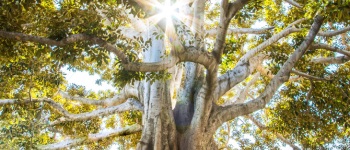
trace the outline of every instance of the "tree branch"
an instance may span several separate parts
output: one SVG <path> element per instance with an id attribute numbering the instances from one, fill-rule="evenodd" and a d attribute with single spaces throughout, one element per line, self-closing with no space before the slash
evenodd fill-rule
<path id="1" fill-rule="evenodd" d="M 153 72 L 165 70 L 170 68 L 174 66 L 179 62 L 179 58 L 178 57 L 174 55 L 171 55 L 158 62 L 153 62 L 147 63 L 143 62 L 137 63 L 133 63 L 123 64 L 123 66 L 126 70 L 131 71 L 149 72 Z"/>
<path id="2" fill-rule="evenodd" d="M 131 85 L 127 85 L 116 95 L 114 97 L 105 99 L 103 100 L 98 100 L 90 99 L 82 97 L 72 96 L 65 92 L 61 91 L 59 91 L 59 94 L 64 98 L 81 102 L 82 103 L 92 105 L 101 105 L 109 107 L 109 106 L 113 106 L 118 105 L 124 102 L 129 98 L 136 97 L 138 97 L 138 90 L 134 87 L 129 86 Z"/>
<path id="3" fill-rule="evenodd" d="M 129 100 L 119 105 L 105 108 L 99 109 L 89 112 L 78 114 L 72 114 L 65 110 L 63 113 L 63 117 L 59 118 L 56 120 L 51 122 L 49 126 L 53 126 L 67 121 L 79 121 L 91 119 L 97 117 L 99 117 L 122 112 L 133 110 L 143 111 L 143 107 L 141 103 L 135 100 L 129 99 Z"/>
<path id="4" fill-rule="evenodd" d="M 111 130 L 104 131 L 99 133 L 91 134 L 88 135 L 88 137 L 84 137 L 75 139 L 69 139 L 56 143 L 45 145 L 38 145 L 37 147 L 38 149 L 49 150 L 61 149 L 68 148 L 73 146 L 77 146 L 87 142 L 92 142 L 97 141 L 104 138 L 115 136 L 121 136 L 133 134 L 141 131 L 143 126 L 136 124 L 133 125 L 124 127 L 125 128 L 119 128 Z"/>
<path id="5" fill-rule="evenodd" d="M 327 80 L 331 80 L 329 79 L 321 78 L 310 75 L 307 74 L 296 70 L 293 70 L 290 72 L 300 76 L 305 77 L 311 80 L 320 80 L 318 81 Z"/>
<path id="6" fill-rule="evenodd" d="M 232 3 L 228 3 L 228 1 L 226 0 L 222 0 L 220 11 L 220 20 L 219 25 L 216 30 L 217 31 L 215 44 L 214 45 L 213 53 L 218 63 L 221 63 L 221 56 L 223 52 L 225 40 L 229 23 L 233 16 L 240 10 L 248 3 L 248 0 L 236 0 L 236 1 Z"/>
<path id="7" fill-rule="evenodd" d="M 296 7 L 301 8 L 303 8 L 301 7 L 303 6 L 298 3 L 292 0 L 286 0 L 284 1 Z"/>
<path id="8" fill-rule="evenodd" d="M 0 37 L 7 39 L 11 39 L 24 42 L 28 41 L 51 45 L 60 46 L 64 46 L 75 42 L 84 41 L 89 41 L 93 44 L 99 45 L 103 47 L 109 51 L 115 53 L 122 63 L 122 66 L 127 70 L 132 71 L 151 72 L 160 71 L 171 68 L 177 63 L 181 61 L 190 61 L 204 65 L 207 68 L 211 68 L 212 63 L 211 54 L 208 54 L 208 52 L 204 52 L 196 50 L 197 51 L 193 51 L 193 48 L 188 48 L 187 51 L 177 52 L 172 51 L 172 54 L 159 62 L 145 63 L 141 63 L 129 62 L 128 59 L 124 53 L 116 48 L 115 46 L 107 42 L 100 38 L 89 35 L 83 34 L 77 34 L 71 35 L 59 41 L 54 40 L 47 38 L 29 35 L 21 33 L 12 32 L 0 31 Z M 199 57 L 191 58 L 194 56 L 198 56 Z M 180 53 L 179 57 L 177 55 Z"/>
<path id="9" fill-rule="evenodd" d="M 349 61 L 350 59 L 350 57 L 346 56 L 338 56 L 336 57 L 319 58 L 316 58 L 310 61 L 313 63 L 330 64 L 342 64 Z"/>
<path id="10" fill-rule="evenodd" d="M 252 59 L 251 58 L 264 49 L 268 46 L 272 44 L 282 38 L 292 33 L 301 31 L 301 29 L 299 29 L 292 27 L 288 27 L 282 31 L 277 34 L 273 35 L 272 37 L 260 44 L 256 47 L 249 51 L 244 55 L 242 56 L 236 65 L 235 68 L 227 72 L 219 77 L 219 85 L 218 87 L 219 97 L 226 93 L 229 90 L 234 86 L 244 80 L 251 73 L 248 73 L 254 70 L 248 69 L 250 64 L 251 65 L 252 65 L 250 61 L 254 60 Z M 297 22 L 299 23 L 305 19 L 300 19 L 292 23 L 293 24 Z M 254 61 L 258 62 L 257 60 Z"/>
<path id="11" fill-rule="evenodd" d="M 326 44 L 322 44 L 318 43 L 320 44 L 313 44 L 309 47 L 312 49 L 323 49 L 335 52 L 338 52 L 339 53 L 347 56 L 350 57 L 350 52 L 348 51 L 342 50 L 335 47 L 330 46 Z"/>
<path id="12" fill-rule="evenodd" d="M 244 56 L 240 58 L 239 63 L 244 63 L 252 57 L 267 47 L 276 42 L 280 39 L 287 36 L 288 35 L 292 33 L 301 31 L 301 29 L 299 29 L 292 27 L 288 27 L 280 32 L 272 36 L 272 37 L 260 44 L 256 47 L 251 50 L 248 51 Z"/>
<path id="13" fill-rule="evenodd" d="M 116 113 L 118 113 L 131 110 L 136 110 L 143 111 L 143 107 L 141 103 L 135 100 L 133 100 L 129 99 L 129 100 L 119 105 L 95 110 L 91 112 L 89 112 L 78 114 L 72 114 L 70 113 L 66 110 L 58 103 L 49 98 L 42 98 L 40 99 L 25 100 L 9 99 L 4 99 L 0 100 L 0 106 L 4 105 L 15 104 L 23 104 L 32 103 L 43 102 L 47 103 L 51 106 L 63 116 L 57 120 L 54 121 L 50 123 L 51 126 L 54 125 L 67 121 L 78 121 L 90 119 L 96 117 L 108 115 Z"/>
<path id="14" fill-rule="evenodd" d="M 282 141 L 290 146 L 295 150 L 300 150 L 300 148 L 295 145 L 290 141 L 287 139 L 283 137 L 284 136 L 278 133 L 272 133 L 275 134 L 277 138 L 278 138 Z M 269 132 L 270 132 L 266 126 L 262 124 L 257 120 L 253 117 L 249 115 L 247 115 L 246 118 L 247 118 L 253 122 L 259 129 L 268 131 Z"/>
<path id="15" fill-rule="evenodd" d="M 99 45 L 103 47 L 110 52 L 116 54 L 119 59 L 124 63 L 128 63 L 128 60 L 126 56 L 123 52 L 119 50 L 113 45 L 107 42 L 100 38 L 89 35 L 83 34 L 77 34 L 71 35 L 63 39 L 58 41 L 43 37 L 41 37 L 14 32 L 0 31 L 0 37 L 7 39 L 9 39 L 26 42 L 28 41 L 33 42 L 51 45 L 60 46 L 64 46 L 73 43 L 81 41 L 89 41 L 93 44 L 95 44 Z"/>
<path id="16" fill-rule="evenodd" d="M 274 29 L 274 27 L 268 27 L 266 28 L 243 28 L 229 29 L 227 30 L 227 34 L 262 34 L 270 30 Z M 212 29 L 208 31 L 207 30 L 207 34 L 210 36 L 214 36 L 217 32 L 217 29 Z"/>
<path id="17" fill-rule="evenodd" d="M 205 0 L 194 0 L 193 4 L 193 17 L 191 29 L 194 34 L 196 34 L 198 35 L 193 38 L 197 38 L 195 40 L 195 47 L 199 49 L 204 49 L 204 38 L 203 40 L 205 34 L 204 27 L 204 20 L 205 4 Z"/>
<path id="18" fill-rule="evenodd" d="M 333 31 L 323 32 L 321 31 L 316 35 L 320 36 L 324 36 L 329 37 L 338 35 L 344 33 L 348 31 L 350 31 L 350 27 L 346 27 L 344 28 L 339 30 Z"/>
<path id="19" fill-rule="evenodd" d="M 220 106 L 214 110 L 211 116 L 211 121 L 208 123 L 212 123 L 214 128 L 219 127 L 222 123 L 232 119 L 238 116 L 246 115 L 251 113 L 257 110 L 264 108 L 265 106 L 271 99 L 274 94 L 283 83 L 289 79 L 290 73 L 293 67 L 296 63 L 302 56 L 311 44 L 313 41 L 321 26 L 324 18 L 320 16 L 316 16 L 307 36 L 300 46 L 293 53 L 284 64 L 278 72 L 266 87 L 264 92 L 257 98 L 246 103 L 242 104 L 237 104 L 229 105 L 224 107 Z"/>
<path id="20" fill-rule="evenodd" d="M 260 54 L 250 59 L 245 63 L 240 63 L 240 62 L 236 64 L 235 68 L 232 68 L 234 69 L 228 71 L 224 74 L 219 77 L 218 80 L 219 85 L 218 86 L 216 90 L 215 88 L 216 93 L 218 93 L 218 97 L 217 98 L 221 97 L 223 95 L 233 87 L 244 80 L 255 70 L 256 66 L 262 62 L 266 56 L 262 54 Z"/>

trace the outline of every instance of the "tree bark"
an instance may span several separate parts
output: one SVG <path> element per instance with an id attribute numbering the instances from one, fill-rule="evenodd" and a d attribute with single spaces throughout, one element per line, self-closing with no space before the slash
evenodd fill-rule
<path id="1" fill-rule="evenodd" d="M 147 81 L 143 81 L 143 84 L 140 90 L 142 94 L 140 99 L 144 106 L 144 112 L 142 118 L 143 126 L 143 130 L 141 138 L 137 145 L 137 149 L 147 150 L 148 149 L 176 149 L 176 130 L 175 123 L 173 118 L 171 100 L 171 95 L 170 84 L 171 80 L 161 81 L 163 80 L 156 80 L 155 82 Z M 156 62 L 162 60 L 161 56 L 165 53 L 165 48 L 164 41 L 156 38 L 152 36 L 152 46 L 149 50 L 144 53 L 145 57 L 145 62 Z M 149 32 L 152 33 L 158 29 L 149 29 Z"/>

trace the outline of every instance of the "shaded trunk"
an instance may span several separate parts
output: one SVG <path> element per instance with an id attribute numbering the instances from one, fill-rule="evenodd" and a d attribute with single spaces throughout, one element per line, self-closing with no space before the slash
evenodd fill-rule
<path id="1" fill-rule="evenodd" d="M 187 133 L 189 134 L 182 134 L 178 135 L 178 149 L 181 150 L 214 150 L 218 149 L 218 148 L 212 136 L 213 135 L 203 136 L 191 136 L 191 133 Z M 198 137 L 196 138 L 193 137 Z M 205 135 L 204 133 L 203 135 Z M 199 137 L 201 138 L 198 138 Z"/>
<path id="2" fill-rule="evenodd" d="M 144 99 L 144 105 L 145 111 L 143 115 L 143 130 L 141 139 L 137 147 L 139 149 L 177 149 L 176 140 L 176 129 L 172 114 L 171 101 L 169 89 L 168 82 L 161 82 L 157 81 L 152 84 L 144 83 L 149 85 L 149 91 L 144 92 L 150 96 Z"/>
<path id="3" fill-rule="evenodd" d="M 143 118 L 143 129 L 141 138 L 137 146 L 137 149 L 204 149 L 217 149 L 217 148 L 213 140 L 212 134 L 198 133 L 203 130 L 194 130 L 188 127 L 190 127 L 194 112 L 194 100 L 199 89 L 198 84 L 201 82 L 197 79 L 203 79 L 202 74 L 203 68 L 193 63 L 185 63 L 183 81 L 184 81 L 181 85 L 181 89 L 174 89 L 172 86 L 176 80 L 172 79 L 166 80 L 158 80 L 154 82 L 143 81 L 142 85 L 139 90 L 141 91 L 140 99 L 144 106 Z M 158 51 L 164 49 L 164 43 L 162 40 L 152 39 L 152 46 L 149 51 L 145 52 L 145 61 L 150 62 L 155 62 L 161 60 L 160 56 L 165 52 Z M 178 92 L 176 98 L 177 101 L 174 110 L 172 107 L 172 90 L 177 90 Z M 173 73 L 180 68 L 169 69 L 169 73 Z M 177 78 L 174 74 L 171 78 Z"/>
<path id="4" fill-rule="evenodd" d="M 196 131 L 203 131 L 201 130 L 191 130 L 189 127 L 191 119 L 191 110 L 193 110 L 193 104 L 187 105 L 185 104 L 177 105 L 178 109 L 173 110 L 182 110 L 177 113 L 173 113 L 171 106 L 171 101 L 169 91 L 168 82 L 165 83 L 157 81 L 150 86 L 149 100 L 144 102 L 145 107 L 145 111 L 143 115 L 143 130 L 141 139 L 138 144 L 137 149 L 175 149 L 185 150 L 198 149 L 218 149 L 213 139 L 212 133 L 199 133 Z"/>

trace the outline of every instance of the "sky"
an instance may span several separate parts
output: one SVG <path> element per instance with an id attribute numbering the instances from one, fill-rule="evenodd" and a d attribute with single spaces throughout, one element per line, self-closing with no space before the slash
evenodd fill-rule
<path id="1" fill-rule="evenodd" d="M 66 74 L 65 77 L 69 84 L 75 84 L 85 86 L 86 90 L 90 90 L 96 92 L 100 91 L 101 90 L 105 90 L 109 89 L 111 90 L 115 90 L 115 89 L 112 85 L 105 83 L 107 82 L 102 82 L 101 86 L 95 83 L 100 77 L 97 75 L 91 75 L 87 72 L 75 71 L 77 72 L 69 71 L 66 67 L 62 69 L 62 73 L 63 72 Z"/>

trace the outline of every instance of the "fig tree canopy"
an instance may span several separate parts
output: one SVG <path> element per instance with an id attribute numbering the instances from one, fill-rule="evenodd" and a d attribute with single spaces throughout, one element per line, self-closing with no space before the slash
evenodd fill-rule
<path id="1" fill-rule="evenodd" d="M 349 149 L 350 119 L 350 5 L 348 0 L 165 0 L 1 0 L 0 7 L 0 149 L 59 149 L 72 148 L 105 149 L 117 146 L 122 149 L 231 149 L 235 148 L 250 149 L 267 149 L 282 148 L 287 145 L 295 149 L 311 148 L 316 149 L 328 148 L 341 149 Z M 115 87 L 115 91 L 110 90 L 94 92 L 79 85 L 69 84 L 62 71 L 63 67 L 73 71 L 84 71 L 101 76 L 97 83 L 107 82 Z"/>

